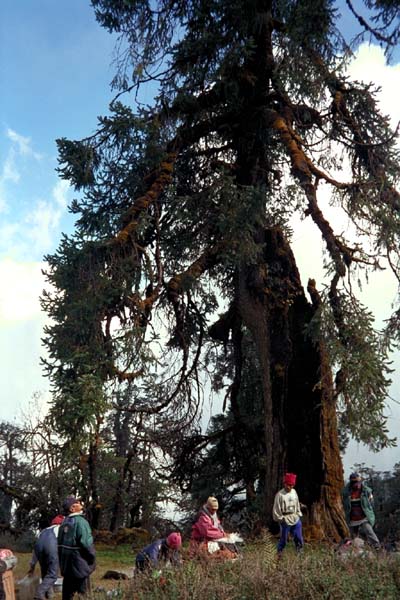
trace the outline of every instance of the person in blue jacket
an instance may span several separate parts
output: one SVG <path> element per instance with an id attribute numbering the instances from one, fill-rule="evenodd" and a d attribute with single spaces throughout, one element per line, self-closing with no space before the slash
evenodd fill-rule
<path id="1" fill-rule="evenodd" d="M 175 565 L 179 564 L 180 560 L 179 549 L 182 544 L 181 535 L 177 532 L 172 532 L 165 538 L 159 539 L 153 542 L 141 550 L 136 557 L 136 569 L 139 571 L 143 571 L 148 568 L 152 567 L 155 568 L 159 565 L 160 561 L 167 563 L 168 561 Z"/>
<path id="2" fill-rule="evenodd" d="M 58 576 L 59 565 L 58 560 L 57 537 L 59 526 L 65 518 L 61 515 L 57 515 L 51 522 L 50 526 L 42 530 L 41 534 L 35 544 L 28 573 L 28 576 L 33 576 L 36 564 L 39 562 L 41 573 L 41 582 L 37 588 L 35 593 L 34 600 L 41 600 L 48 599 L 53 597 L 53 588 Z"/>

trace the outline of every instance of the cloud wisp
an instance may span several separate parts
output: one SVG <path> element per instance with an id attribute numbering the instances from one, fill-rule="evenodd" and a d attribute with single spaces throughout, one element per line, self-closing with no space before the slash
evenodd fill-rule
<path id="1" fill-rule="evenodd" d="M 42 160 L 43 156 L 39 153 L 35 152 L 32 147 L 32 143 L 31 138 L 21 135 L 11 128 L 7 128 L 6 134 L 8 139 L 13 143 L 13 148 L 17 148 L 16 149 L 19 155 L 32 157 L 36 160 Z"/>
<path id="2" fill-rule="evenodd" d="M 30 138 L 19 133 L 8 127 L 2 142 L 6 149 L 4 162 L 0 167 L 0 257 L 8 256 L 20 260 L 41 260 L 44 254 L 53 250 L 61 234 L 67 212 L 70 188 L 67 182 L 57 179 L 52 161 L 34 150 L 34 144 Z"/>

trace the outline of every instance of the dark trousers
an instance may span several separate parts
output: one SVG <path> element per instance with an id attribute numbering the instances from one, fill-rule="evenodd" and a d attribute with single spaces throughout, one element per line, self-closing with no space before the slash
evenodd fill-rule
<path id="1" fill-rule="evenodd" d="M 62 590 L 62 600 L 71 600 L 76 593 L 79 594 L 84 595 L 85 593 L 90 591 L 90 586 L 89 577 L 83 578 L 76 578 L 68 575 L 64 575 Z"/>
<path id="2" fill-rule="evenodd" d="M 146 567 L 149 567 L 149 561 L 147 561 L 143 558 L 136 558 L 135 565 L 137 570 L 142 572 L 145 571 Z"/>

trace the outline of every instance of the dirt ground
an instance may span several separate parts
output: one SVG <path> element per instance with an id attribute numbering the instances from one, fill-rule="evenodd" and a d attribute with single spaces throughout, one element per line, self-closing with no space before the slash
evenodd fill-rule
<path id="1" fill-rule="evenodd" d="M 104 557 L 99 553 L 97 560 L 97 566 L 95 571 L 91 577 L 91 586 L 92 590 L 100 589 L 105 590 L 126 589 L 131 582 L 133 571 L 133 562 L 134 557 L 132 555 L 132 568 L 126 565 L 122 565 L 114 561 L 109 557 Z M 31 557 L 31 553 L 17 553 L 18 562 L 13 571 L 16 596 L 18 600 L 28 600 L 26 593 L 22 592 L 22 586 L 17 583 L 25 577 L 28 571 Z M 110 570 L 117 571 L 128 576 L 128 580 L 120 580 L 104 579 L 104 574 Z M 54 600 L 61 600 L 61 592 L 55 592 Z M 40 576 L 40 570 L 37 564 L 35 571 L 35 576 Z M 21 593 L 18 592 L 20 586 L 21 588 Z M 28 599 L 31 600 L 32 596 Z"/>

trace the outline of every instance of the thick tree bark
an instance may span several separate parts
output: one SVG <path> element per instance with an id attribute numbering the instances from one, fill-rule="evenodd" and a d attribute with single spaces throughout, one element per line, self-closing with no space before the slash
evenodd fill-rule
<path id="1" fill-rule="evenodd" d="M 237 304 L 243 323 L 248 329 L 254 341 L 259 359 L 264 405 L 263 421 L 264 425 L 264 440 L 266 460 L 265 481 L 263 486 L 264 500 L 264 512 L 266 516 L 272 507 L 274 491 L 277 489 L 280 472 L 279 467 L 283 455 L 282 436 L 279 431 L 279 420 L 275 419 L 272 396 L 271 371 L 270 324 L 266 299 L 264 293 L 257 294 L 250 279 L 260 275 L 257 269 L 241 268 L 238 275 L 237 294 Z M 283 416 L 283 411 L 279 412 Z"/>
<path id="2" fill-rule="evenodd" d="M 316 344 L 307 335 L 305 330 L 316 310 L 306 299 L 292 252 L 281 231 L 277 228 L 263 231 L 262 250 L 258 264 L 244 267 L 239 271 L 237 287 L 238 307 L 244 324 L 251 333 L 258 354 L 261 371 L 264 406 L 263 414 L 266 458 L 264 489 L 264 519 L 267 525 L 272 525 L 271 513 L 274 495 L 282 486 L 282 475 L 287 469 L 298 474 L 298 490 L 301 501 L 308 505 L 305 522 L 318 528 L 320 535 L 336 540 L 346 535 L 347 529 L 341 504 L 341 490 L 343 483 L 342 467 L 339 451 L 332 377 L 325 349 L 322 344 Z"/>

